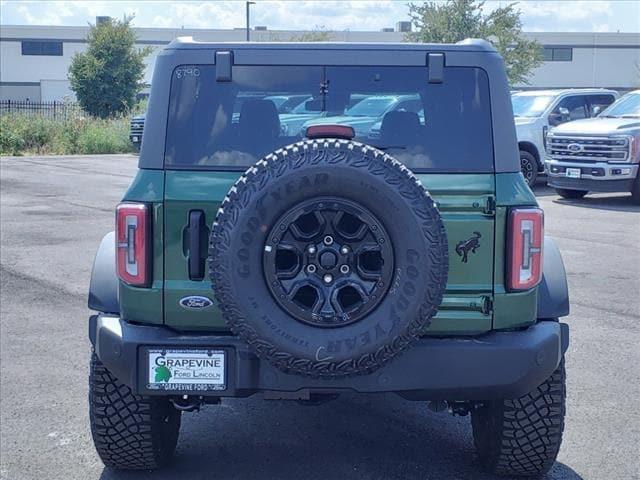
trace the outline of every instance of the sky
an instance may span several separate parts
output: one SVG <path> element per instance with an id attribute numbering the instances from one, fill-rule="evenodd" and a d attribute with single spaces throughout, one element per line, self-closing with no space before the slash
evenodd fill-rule
<path id="1" fill-rule="evenodd" d="M 0 25 L 86 25 L 94 22 L 97 15 L 106 15 L 120 18 L 124 15 L 135 15 L 134 26 L 142 27 L 229 28 L 245 26 L 245 1 L 157 1 L 153 0 L 69 1 L 46 1 L 0 0 Z M 259 0 L 251 8 L 251 25 L 264 25 L 271 29 L 292 29 L 299 30 L 320 27 L 330 30 L 379 30 L 384 27 L 393 27 L 398 20 L 406 20 L 408 12 L 407 1 L 281 1 Z M 517 2 L 522 14 L 524 31 L 640 32 L 640 2 L 636 0 L 620 0 L 602 1 L 598 0 L 526 1 Z M 484 7 L 489 10 L 511 2 L 489 0 Z"/>

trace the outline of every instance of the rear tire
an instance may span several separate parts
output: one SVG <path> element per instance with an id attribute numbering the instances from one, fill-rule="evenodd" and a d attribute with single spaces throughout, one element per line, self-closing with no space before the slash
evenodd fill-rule
<path id="1" fill-rule="evenodd" d="M 542 384 L 531 392 L 517 399 L 492 401 L 484 404 L 472 412 L 472 422 L 474 441 L 480 461 L 490 472 L 501 475 L 535 476 L 547 472 L 555 461 L 561 445 L 566 407 L 566 379 L 563 359 L 554 373 Z"/>
<path id="2" fill-rule="evenodd" d="M 563 198 L 568 199 L 581 199 L 589 192 L 584 190 L 575 190 L 559 188 L 556 188 L 556 193 Z"/>
<path id="3" fill-rule="evenodd" d="M 521 171 L 529 187 L 532 189 L 536 182 L 538 174 L 538 163 L 535 157 L 530 153 L 521 149 L 519 153 L 520 157 Z"/>
<path id="4" fill-rule="evenodd" d="M 181 413 L 166 399 L 134 395 L 129 387 L 120 382 L 108 371 L 95 354 L 92 353 L 89 382 L 89 411 L 91 430 L 95 447 L 105 466 L 119 469 L 148 470 L 158 468 L 167 462 L 173 455 L 177 442 L 181 420 Z"/>

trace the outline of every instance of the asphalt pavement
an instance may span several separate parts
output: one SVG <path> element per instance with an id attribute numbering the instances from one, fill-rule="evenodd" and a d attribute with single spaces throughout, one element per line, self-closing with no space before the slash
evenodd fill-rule
<path id="1" fill-rule="evenodd" d="M 0 474 L 1 480 L 40 479 L 303 479 L 308 480 L 377 479 L 490 479 L 481 472 L 474 454 L 469 419 L 429 412 L 424 403 L 405 401 L 394 395 L 359 396 L 351 394 L 317 407 L 254 398 L 227 401 L 184 416 L 175 462 L 162 472 L 127 474 L 104 468 L 93 449 L 88 425 L 87 382 L 89 351 L 86 296 L 94 253 L 103 235 L 113 229 L 114 208 L 136 171 L 136 157 L 127 155 L 102 156 L 1 158 L 0 165 L 1 300 L 0 305 Z M 629 195 L 594 195 L 578 201 L 560 200 L 550 188 L 540 185 L 535 189 L 546 214 L 546 232 L 555 238 L 562 252 L 568 273 L 572 313 L 567 319 L 573 335 L 567 357 L 568 405 L 565 434 L 560 456 L 546 479 L 640 479 L 640 207 L 631 205 Z"/>

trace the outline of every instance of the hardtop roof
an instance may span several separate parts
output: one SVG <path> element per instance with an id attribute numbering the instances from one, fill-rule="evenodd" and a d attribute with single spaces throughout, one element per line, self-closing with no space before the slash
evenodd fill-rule
<path id="1" fill-rule="evenodd" d="M 421 43 L 367 42 L 204 42 L 195 40 L 191 37 L 178 37 L 165 47 L 166 50 L 208 49 L 215 50 L 238 50 L 242 49 L 261 50 L 271 50 L 275 49 L 284 50 L 370 50 L 374 51 L 405 50 L 443 52 L 451 51 L 496 53 L 496 49 L 488 41 L 481 39 L 468 39 L 452 44 Z"/>

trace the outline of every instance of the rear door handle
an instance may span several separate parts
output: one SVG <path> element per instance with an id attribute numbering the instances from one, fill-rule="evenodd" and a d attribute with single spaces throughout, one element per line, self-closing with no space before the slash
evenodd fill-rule
<path id="1" fill-rule="evenodd" d="M 204 212 L 200 210 L 193 210 L 189 212 L 189 222 L 188 226 L 189 238 L 189 254 L 188 258 L 189 278 L 192 280 L 202 280 L 204 276 L 205 258 L 203 254 L 202 236 L 206 229 Z"/>

